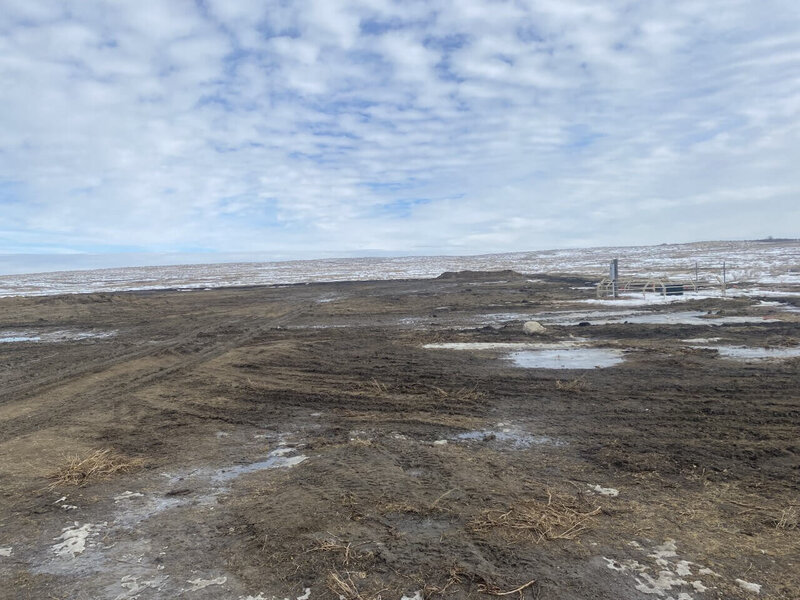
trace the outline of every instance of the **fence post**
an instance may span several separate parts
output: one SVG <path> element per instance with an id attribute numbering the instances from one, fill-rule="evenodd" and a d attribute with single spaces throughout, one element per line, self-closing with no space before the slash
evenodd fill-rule
<path id="1" fill-rule="evenodd" d="M 610 267 L 610 276 L 612 287 L 612 296 L 614 299 L 618 298 L 618 259 L 614 258 L 611 262 Z"/>

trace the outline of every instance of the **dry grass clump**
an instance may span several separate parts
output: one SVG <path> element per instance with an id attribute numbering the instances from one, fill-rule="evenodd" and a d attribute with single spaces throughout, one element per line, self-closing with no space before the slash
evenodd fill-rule
<path id="1" fill-rule="evenodd" d="M 478 402 L 485 399 L 485 394 L 477 389 L 476 387 L 463 387 L 456 390 L 449 391 L 436 386 L 431 386 L 431 391 L 434 396 L 444 399 L 450 399 L 465 402 Z"/>
<path id="2" fill-rule="evenodd" d="M 799 519 L 798 510 L 795 506 L 792 505 L 782 510 L 780 516 L 775 519 L 775 528 L 785 530 L 794 530 L 798 529 L 798 525 Z"/>
<path id="3" fill-rule="evenodd" d="M 89 455 L 82 457 L 75 455 L 67 457 L 65 463 L 53 475 L 54 481 L 50 487 L 66 485 L 82 486 L 93 481 L 109 478 L 119 473 L 125 473 L 141 467 L 145 461 L 138 459 L 132 459 L 109 449 L 93 450 Z"/>
<path id="4" fill-rule="evenodd" d="M 437 595 L 444 596 L 448 589 L 457 585 L 462 586 L 466 583 L 475 584 L 478 592 L 484 594 L 498 596 L 506 596 L 518 594 L 520 599 L 523 600 L 525 590 L 536 583 L 535 579 L 509 590 L 505 590 L 487 580 L 485 576 L 475 573 L 471 573 L 458 567 L 451 567 L 448 579 L 445 584 L 441 587 L 429 584 L 424 587 L 423 597 L 428 598 Z"/>
<path id="5" fill-rule="evenodd" d="M 547 503 L 535 500 L 526 501 L 506 509 L 491 509 L 483 512 L 471 522 L 471 528 L 478 532 L 499 528 L 514 534 L 532 535 L 538 543 L 546 540 L 573 539 L 589 528 L 592 518 L 600 513 L 601 507 L 591 508 L 587 511 L 578 508 L 574 500 L 566 499 L 555 499 L 549 493 Z"/>
<path id="6" fill-rule="evenodd" d="M 381 600 L 381 593 L 387 590 L 383 589 L 375 591 L 366 592 L 359 589 L 353 579 L 353 575 L 361 579 L 365 579 L 368 574 L 361 572 L 353 573 L 347 572 L 343 575 L 335 571 L 331 571 L 328 575 L 326 583 L 329 590 L 336 596 L 344 600 Z"/>
<path id="7" fill-rule="evenodd" d="M 367 545 L 368 542 L 361 543 L 354 546 L 352 542 L 345 543 L 337 538 L 320 540 L 316 546 L 306 551 L 306 553 L 317 552 L 331 553 L 335 556 L 341 555 L 341 561 L 344 566 L 349 566 L 351 561 L 367 560 L 373 558 L 373 553 L 370 551 L 360 552 L 357 548 Z"/>
<path id="8" fill-rule="evenodd" d="M 576 378 L 576 379 L 569 381 L 556 380 L 556 389 L 560 391 L 573 392 L 580 392 L 585 391 L 588 387 L 587 382 L 582 378 Z"/>

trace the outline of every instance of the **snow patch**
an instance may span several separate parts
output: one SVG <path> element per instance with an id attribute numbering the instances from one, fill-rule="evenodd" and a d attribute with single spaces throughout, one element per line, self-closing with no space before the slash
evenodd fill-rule
<path id="1" fill-rule="evenodd" d="M 737 578 L 735 581 L 739 586 L 741 588 L 745 590 L 756 594 L 760 594 L 761 589 L 762 585 L 745 581 Z"/>
<path id="2" fill-rule="evenodd" d="M 650 558 L 661 559 L 671 558 L 677 556 L 677 548 L 675 540 L 669 539 L 662 544 L 655 547 L 653 553 L 649 554 Z"/>
<path id="3" fill-rule="evenodd" d="M 654 578 L 646 573 L 642 573 L 637 577 L 635 577 L 636 585 L 636 589 L 645 594 L 654 594 L 659 596 L 663 596 L 674 587 L 677 587 L 688 583 L 680 578 L 674 572 L 667 570 L 663 570 L 658 572 L 658 578 Z"/>
<path id="4" fill-rule="evenodd" d="M 588 484 L 591 491 L 601 495 L 607 496 L 614 497 L 618 496 L 619 492 L 616 488 L 604 488 L 597 484 L 595 485 Z"/>
<path id="5" fill-rule="evenodd" d="M 709 346 L 707 348 L 716 350 L 720 356 L 740 360 L 758 360 L 781 359 L 800 357 L 800 346 L 781 348 L 766 348 L 735 346 Z"/>
<path id="6" fill-rule="evenodd" d="M 120 585 L 125 591 L 116 596 L 114 600 L 134 600 L 138 598 L 141 593 L 149 589 L 160 590 L 168 578 L 168 576 L 155 577 L 153 580 L 145 580 L 139 581 L 139 577 L 131 575 L 126 575 L 121 578 Z"/>
<path id="7" fill-rule="evenodd" d="M 222 576 L 211 579 L 203 579 L 199 578 L 192 580 L 187 580 L 187 582 L 193 586 L 186 591 L 192 592 L 200 590 L 213 585 L 222 585 L 226 583 L 228 577 Z"/>
<path id="8" fill-rule="evenodd" d="M 61 535 L 53 539 L 62 540 L 51 548 L 58 556 L 74 558 L 85 551 L 89 537 L 96 534 L 102 526 L 88 523 L 80 526 L 78 522 L 74 522 L 74 526 L 64 528 Z M 102 524 L 104 527 L 107 523 Z"/>
<path id="9" fill-rule="evenodd" d="M 13 547 L 9 546 L 10 547 L 0 547 L 0 556 L 3 557 L 9 557 L 12 555 L 13 551 Z"/>

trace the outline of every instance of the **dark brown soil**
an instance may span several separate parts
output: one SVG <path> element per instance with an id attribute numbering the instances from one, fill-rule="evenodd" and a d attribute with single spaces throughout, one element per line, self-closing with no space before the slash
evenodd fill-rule
<path id="1" fill-rule="evenodd" d="M 787 347 L 798 344 L 798 314 L 763 307 L 751 299 L 707 299 L 637 310 L 722 312 L 727 316 L 768 316 L 759 322 L 712 325 L 649 324 L 553 325 L 535 339 L 522 334 L 522 322 L 545 312 L 607 308 L 576 303 L 593 295 L 583 278 L 505 273 L 456 273 L 428 280 L 0 299 L 0 338 L 4 331 L 116 332 L 110 337 L 47 342 L 0 343 L 0 545 L 0 598 L 297 598 L 310 588 L 310 598 L 364 599 L 504 597 L 555 599 L 800 599 L 800 360 L 741 362 L 683 342 L 686 338 L 719 337 L 734 345 Z M 559 342 L 577 337 L 595 346 L 627 350 L 625 362 L 607 369 L 568 370 L 518 369 L 499 352 L 426 349 L 423 344 L 447 342 Z M 49 486 L 66 457 L 108 448 L 121 456 L 144 460 L 144 467 L 76 487 Z M 64 528 L 92 524 L 84 551 L 65 557 L 53 550 Z M 616 497 L 596 492 L 600 487 L 618 490 Z M 758 596 L 741 581 L 762 585 Z M 273 469 L 247 466 L 267 460 Z"/>

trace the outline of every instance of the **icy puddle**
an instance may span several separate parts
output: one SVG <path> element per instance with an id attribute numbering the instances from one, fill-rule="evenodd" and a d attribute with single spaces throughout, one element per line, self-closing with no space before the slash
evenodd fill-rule
<path id="1" fill-rule="evenodd" d="M 781 348 L 767 348 L 736 346 L 729 345 L 725 346 L 692 346 L 698 348 L 712 349 L 717 351 L 722 357 L 745 361 L 750 360 L 767 360 L 774 359 L 776 360 L 800 357 L 800 346 Z"/>
<path id="2" fill-rule="evenodd" d="M 583 346 L 580 341 L 568 343 L 554 344 L 508 342 L 492 343 L 469 342 L 463 343 L 437 343 L 423 345 L 427 349 L 443 349 L 454 350 L 506 352 L 503 358 L 510 360 L 514 366 L 521 368 L 566 369 L 590 369 L 611 367 L 624 361 L 624 355 L 621 350 Z"/>
<path id="3" fill-rule="evenodd" d="M 719 316 L 709 315 L 702 311 L 684 311 L 661 313 L 646 313 L 631 311 L 609 311 L 605 314 L 602 310 L 591 312 L 574 312 L 546 315 L 537 319 L 545 324 L 558 325 L 575 325 L 581 322 L 587 322 L 593 325 L 618 324 L 622 323 L 635 324 L 690 325 L 711 325 L 757 323 L 766 321 L 768 317 L 751 315 L 745 316 Z"/>
<path id="4" fill-rule="evenodd" d="M 0 343 L 41 342 L 47 343 L 58 342 L 82 340 L 87 339 L 99 339 L 108 338 L 113 336 L 117 333 L 113 331 L 82 331 L 68 330 L 48 331 L 50 332 L 0 330 Z"/>
<path id="5" fill-rule="evenodd" d="M 541 350 L 531 350 L 510 353 L 509 357 L 516 366 L 522 368 L 567 369 L 587 369 L 611 367 L 624 361 L 622 352 L 614 349 L 592 348 L 576 348 Z"/>
<path id="6" fill-rule="evenodd" d="M 539 436 L 520 431 L 502 430 L 490 430 L 478 430 L 466 432 L 459 434 L 453 438 L 457 441 L 466 442 L 474 441 L 481 442 L 495 442 L 516 449 L 524 449 L 539 445 L 560 446 L 564 445 L 564 442 L 548 436 Z"/>

